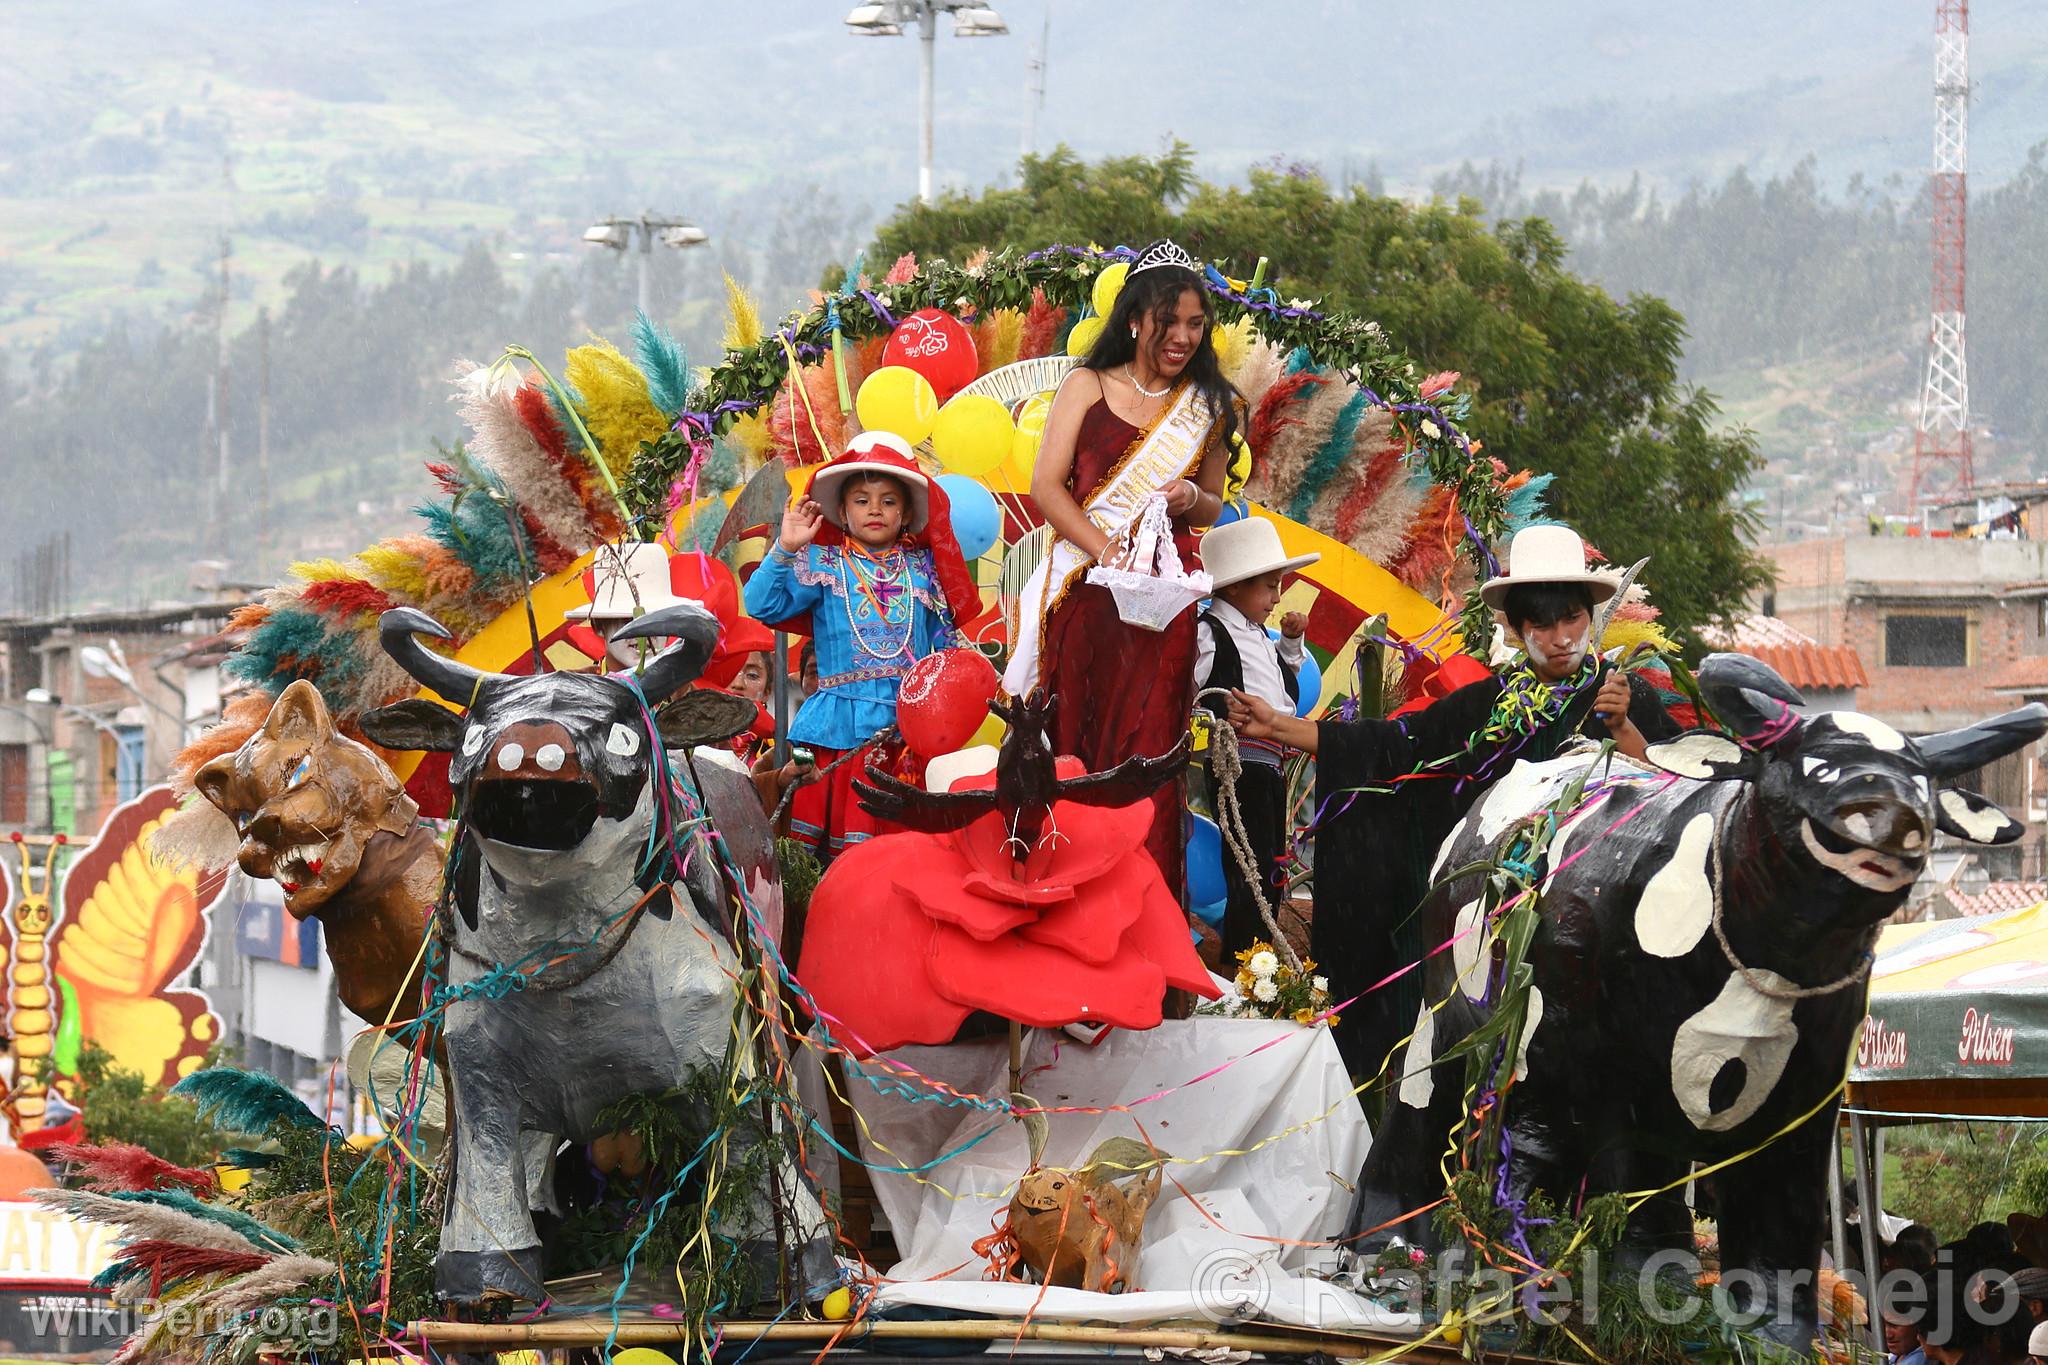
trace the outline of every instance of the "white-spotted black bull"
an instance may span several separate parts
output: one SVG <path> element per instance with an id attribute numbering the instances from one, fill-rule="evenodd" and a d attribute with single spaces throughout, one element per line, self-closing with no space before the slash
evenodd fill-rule
<path id="1" fill-rule="evenodd" d="M 460 715 L 422 699 L 364 715 L 364 732 L 388 747 L 452 752 L 450 781 L 460 800 L 467 838 L 455 855 L 458 912 L 451 927 L 444 1034 L 453 1083 L 455 1175 L 437 1257 L 437 1292 L 466 1303 L 497 1293 L 542 1299 L 539 1240 L 528 1209 L 526 1148 L 535 1133 L 591 1141 L 599 1112 L 626 1095 L 675 1087 L 692 1069 L 719 1066 L 732 1032 L 735 959 L 726 935 L 728 897 L 704 834 L 684 831 L 673 856 L 668 841 L 675 812 L 661 813 L 654 763 L 663 745 L 649 729 L 649 713 L 693 682 L 716 646 L 720 628 L 711 612 L 687 602 L 644 615 L 614 637 L 677 639 L 648 662 L 634 685 L 610 676 L 564 673 L 513 676 L 482 673 L 424 649 L 415 635 L 448 636 L 434 620 L 411 608 L 388 611 L 380 621 L 384 647 L 415 679 L 464 710 Z M 691 692 L 662 725 L 680 743 L 696 712 L 734 699 Z M 820 1224 L 814 1199 L 786 1172 L 783 1191 L 798 1198 L 797 1224 L 808 1234 Z M 822 1241 L 806 1247 L 806 1271 L 829 1271 Z M 768 1229 L 763 1219 L 732 1234 L 756 1242 Z M 672 897 L 686 899 L 683 916 L 672 915 Z M 675 861 L 688 865 L 671 893 Z M 508 991 L 510 971 L 528 978 Z"/>
<path id="2" fill-rule="evenodd" d="M 1737 1306 L 1762 1314 L 1772 1335 L 1801 1346 L 1813 1336 L 1827 1160 L 1833 1160 L 1836 1089 L 1865 1009 L 1870 955 L 1880 923 L 1900 905 L 1928 857 L 1935 829 L 1975 843 L 2007 843 L 2022 827 L 1979 796 L 1943 783 L 2022 747 L 2048 731 L 2048 709 L 2035 704 L 1984 723 L 1916 740 L 1860 713 L 1791 714 L 1801 697 L 1766 666 L 1741 655 L 1711 655 L 1699 677 L 1719 717 L 1753 741 L 1752 748 L 1703 730 L 1650 747 L 1651 762 L 1684 780 L 1596 761 L 1591 752 L 1516 767 L 1471 809 L 1440 850 L 1423 910 L 1426 942 L 1455 944 L 1427 961 L 1424 1007 L 1398 1070 L 1395 1097 L 1362 1171 L 1352 1230 L 1374 1229 L 1443 1195 L 1442 1162 L 1466 1092 L 1466 1058 L 1445 1055 L 1488 1017 L 1501 988 L 1497 940 L 1481 911 L 1482 865 L 1510 850 L 1527 821 L 1590 775 L 1592 794 L 1564 821 L 1533 870 L 1543 886 L 1521 1052 L 1500 1065 L 1513 1197 L 1541 1189 L 1566 1206 L 1584 1192 L 1655 1190 L 1683 1182 L 1691 1164 L 1758 1151 L 1715 1175 L 1722 1267 L 1758 1272 L 1763 1291 Z M 1645 1205 L 1630 1222 L 1623 1255 L 1634 1262 L 1661 1247 L 1691 1248 L 1691 1222 L 1676 1192 Z M 1420 1216 L 1373 1234 L 1432 1241 Z"/>

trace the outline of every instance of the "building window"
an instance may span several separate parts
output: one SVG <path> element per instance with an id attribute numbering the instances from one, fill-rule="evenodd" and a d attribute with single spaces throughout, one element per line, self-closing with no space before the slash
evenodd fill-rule
<path id="1" fill-rule="evenodd" d="M 124 803 L 134 800 L 143 791 L 144 777 L 145 730 L 142 726 L 125 725 L 115 727 L 115 738 L 118 745 L 116 759 L 116 794 L 118 802 Z"/>
<path id="2" fill-rule="evenodd" d="M 1962 615 L 1911 615 L 1889 615 L 1885 620 L 1885 663 L 1890 666 L 1923 667 L 1963 667 L 1969 663 L 1969 618 Z"/>

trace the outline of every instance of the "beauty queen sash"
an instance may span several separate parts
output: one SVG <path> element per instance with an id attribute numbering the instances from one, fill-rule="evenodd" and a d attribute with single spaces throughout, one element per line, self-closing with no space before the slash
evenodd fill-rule
<path id="1" fill-rule="evenodd" d="M 1128 527 L 1142 511 L 1146 498 L 1176 478 L 1191 477 L 1206 446 L 1212 424 L 1207 404 L 1196 385 L 1184 382 L 1164 414 L 1086 501 L 1082 510 L 1096 526 L 1114 535 Z M 1012 653 L 1001 683 L 1009 696 L 1022 697 L 1038 686 L 1043 676 L 1044 622 L 1093 563 L 1091 557 L 1054 533 L 1018 598 L 1010 633 Z"/>

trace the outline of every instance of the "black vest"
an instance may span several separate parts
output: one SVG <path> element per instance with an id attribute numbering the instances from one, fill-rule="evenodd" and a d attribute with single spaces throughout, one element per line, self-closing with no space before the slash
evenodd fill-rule
<path id="1" fill-rule="evenodd" d="M 1240 652 L 1228 629 L 1212 611 L 1205 610 L 1198 619 L 1208 625 L 1212 634 L 1214 654 L 1209 678 L 1200 684 L 1203 688 L 1227 688 L 1241 691 L 1244 687 L 1243 663 Z M 1288 668 L 1283 661 L 1279 668 L 1288 697 L 1298 708 L 1299 702 L 1299 683 L 1297 671 Z"/>

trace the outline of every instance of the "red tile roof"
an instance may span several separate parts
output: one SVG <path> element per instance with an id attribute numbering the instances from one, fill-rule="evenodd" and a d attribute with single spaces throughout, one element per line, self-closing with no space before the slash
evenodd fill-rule
<path id="1" fill-rule="evenodd" d="M 1972 894 L 1945 888 L 1942 893 L 1959 914 L 1965 917 L 1977 917 L 2032 907 L 2048 899 L 2048 882 L 2034 881 L 1989 882 L 1981 893 Z"/>
<path id="2" fill-rule="evenodd" d="M 1715 647 L 1749 655 L 1763 661 L 1795 688 L 1821 690 L 1847 690 L 1868 686 L 1868 678 L 1852 645 L 1823 646 L 1791 625 L 1773 616 L 1753 615 L 1735 620 L 1731 629 L 1709 634 L 1706 641 Z"/>

